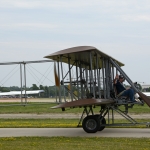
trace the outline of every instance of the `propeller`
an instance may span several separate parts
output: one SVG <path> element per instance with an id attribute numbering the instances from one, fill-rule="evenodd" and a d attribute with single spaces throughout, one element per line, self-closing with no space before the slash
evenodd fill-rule
<path id="1" fill-rule="evenodd" d="M 54 62 L 54 73 L 55 81 L 55 85 L 58 87 L 60 87 L 60 80 L 57 73 L 56 68 L 56 62 Z"/>

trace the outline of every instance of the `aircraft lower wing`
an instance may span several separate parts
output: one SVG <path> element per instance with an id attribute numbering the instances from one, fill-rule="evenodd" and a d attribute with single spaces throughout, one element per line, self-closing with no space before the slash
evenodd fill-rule
<path id="1" fill-rule="evenodd" d="M 9 92 L 0 92 L 0 96 L 4 96 L 13 95 L 21 95 L 21 91 L 11 91 Z M 37 94 L 42 93 L 45 91 L 43 90 L 33 90 L 31 91 L 25 91 L 27 92 L 23 91 L 22 92 L 23 96 L 25 93 L 28 94 Z"/>
<path id="2" fill-rule="evenodd" d="M 114 100 L 108 99 L 81 99 L 79 100 L 68 102 L 61 104 L 60 104 L 56 106 L 50 108 L 60 108 L 75 107 L 90 106 L 91 105 L 98 105 L 111 104 L 115 102 Z"/>
<path id="3" fill-rule="evenodd" d="M 141 92 L 144 94 L 149 97 L 150 97 L 150 92 Z"/>

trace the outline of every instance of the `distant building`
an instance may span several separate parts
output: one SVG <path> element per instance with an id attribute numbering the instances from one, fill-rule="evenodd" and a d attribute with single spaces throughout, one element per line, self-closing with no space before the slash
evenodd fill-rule
<path id="1" fill-rule="evenodd" d="M 150 85 L 147 85 L 145 84 L 140 86 L 142 86 L 142 89 L 145 89 L 150 87 Z"/>

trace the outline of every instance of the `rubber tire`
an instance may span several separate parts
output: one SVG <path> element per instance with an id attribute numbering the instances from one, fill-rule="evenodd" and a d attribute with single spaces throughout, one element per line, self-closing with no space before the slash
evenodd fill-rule
<path id="1" fill-rule="evenodd" d="M 95 133 L 99 130 L 100 126 L 100 123 L 98 119 L 95 115 L 92 115 L 88 116 L 83 119 L 82 126 L 83 130 L 88 133 Z"/>
<path id="2" fill-rule="evenodd" d="M 101 124 L 106 124 L 106 121 L 104 117 L 102 116 L 100 116 L 100 119 L 103 118 L 102 121 L 101 123 L 100 121 L 100 129 L 99 127 L 98 131 L 102 131 L 105 127 L 106 126 L 101 126 Z M 98 119 L 99 115 L 97 114 L 95 115 L 93 116 L 96 116 Z"/>

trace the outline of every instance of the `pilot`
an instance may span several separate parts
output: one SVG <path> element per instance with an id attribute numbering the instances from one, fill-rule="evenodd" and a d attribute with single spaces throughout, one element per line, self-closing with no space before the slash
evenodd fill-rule
<path id="1" fill-rule="evenodd" d="M 125 96 L 130 98 L 130 101 L 128 101 L 133 103 L 136 102 L 134 98 L 135 92 L 132 88 L 130 88 L 126 89 L 123 84 L 124 80 L 125 82 L 125 77 L 124 79 L 123 75 L 116 75 L 115 80 L 114 78 L 114 83 L 116 87 L 117 93 L 118 94 L 120 94 L 120 96 Z"/>

